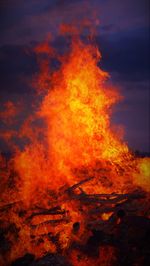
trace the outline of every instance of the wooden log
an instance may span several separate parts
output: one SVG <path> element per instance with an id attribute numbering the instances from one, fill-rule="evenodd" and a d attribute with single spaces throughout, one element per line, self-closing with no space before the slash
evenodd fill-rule
<path id="1" fill-rule="evenodd" d="M 113 204 L 125 201 L 131 199 L 129 200 L 144 198 L 145 196 L 146 195 L 142 192 L 132 192 L 134 193 L 118 194 L 114 194 L 116 193 L 110 194 L 84 194 L 86 193 L 74 194 L 75 193 L 70 194 L 71 198 L 74 199 L 79 200 L 83 202 L 94 203 L 102 203 L 100 204 L 109 203 L 107 204 L 113 203 Z"/>
<path id="2" fill-rule="evenodd" d="M 0 210 L 1 212 L 9 210 L 11 208 L 18 203 L 21 203 L 22 201 L 23 200 L 19 200 L 17 201 L 12 202 L 2 205 L 4 206 L 0 206 Z"/>
<path id="3" fill-rule="evenodd" d="M 90 177 L 88 178 L 87 178 L 77 183 L 65 190 L 65 192 L 69 193 L 69 194 L 73 192 L 76 188 L 78 188 L 82 185 L 94 179 L 94 177 Z"/>
<path id="4" fill-rule="evenodd" d="M 35 229 L 42 226 L 51 225 L 56 225 L 61 223 L 65 223 L 69 222 L 69 219 L 67 218 L 60 218 L 62 219 L 49 220 L 42 222 L 38 224 L 33 224 L 35 225 L 31 224 L 30 227 L 33 229 Z"/>
<path id="5" fill-rule="evenodd" d="M 43 209 L 42 211 L 33 213 L 27 218 L 27 220 L 31 220 L 32 218 L 36 216 L 47 215 L 58 215 L 62 214 L 62 215 L 66 213 L 66 211 L 65 210 L 61 210 L 61 208 L 57 206 L 58 207 L 56 207 L 49 209 Z"/>

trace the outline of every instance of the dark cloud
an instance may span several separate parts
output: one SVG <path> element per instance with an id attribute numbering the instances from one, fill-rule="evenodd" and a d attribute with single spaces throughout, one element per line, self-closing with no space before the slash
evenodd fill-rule
<path id="1" fill-rule="evenodd" d="M 126 141 L 132 149 L 137 150 L 145 151 L 149 152 L 150 150 L 150 122 L 149 117 L 150 111 L 149 100 L 150 98 L 149 87 L 143 89 L 142 83 L 140 89 L 136 89 L 136 85 L 130 84 L 131 87 L 135 86 L 133 89 L 127 90 L 126 91 L 126 86 L 122 88 L 124 99 L 123 101 L 116 106 L 116 111 L 114 114 L 112 119 L 115 124 L 123 125 L 124 130 L 125 132 L 125 136 L 124 136 Z"/>
<path id="2" fill-rule="evenodd" d="M 102 64 L 107 71 L 114 73 L 114 77 L 123 81 L 136 81 L 149 80 L 150 63 L 149 59 L 150 53 L 149 49 L 150 45 L 149 33 L 148 29 L 143 28 L 133 31 L 127 31 L 116 35 L 114 34 L 110 35 L 109 38 L 99 37 L 97 40 L 101 49 L 103 58 L 102 60 Z"/>
<path id="3" fill-rule="evenodd" d="M 36 59 L 35 55 L 32 50 L 32 49 L 34 49 L 29 46 L 10 45 L 7 45 L 0 47 L 0 75 L 1 93 L 6 91 L 10 93 L 20 93 L 20 94 L 28 91 L 29 89 L 29 78 L 30 80 L 32 76 L 37 70 Z"/>
<path id="4" fill-rule="evenodd" d="M 78 25 L 84 19 L 89 19 L 94 24 L 97 17 L 100 21 L 100 27 L 96 30 L 102 34 L 109 34 L 112 32 L 118 33 L 120 31 L 129 30 L 144 26 L 148 24 L 148 0 L 134 0 L 130 1 L 108 0 L 92 0 L 94 1 L 79 0 L 75 1 L 71 0 L 33 0 L 28 1 L 22 0 L 8 0 L 6 1 L 2 0 L 0 6 L 1 6 L 0 27 L 1 33 L 0 44 L 22 44 L 31 42 L 33 40 L 39 41 L 45 38 L 45 37 L 50 31 L 55 38 L 58 33 L 58 27 L 60 23 L 67 23 L 76 22 Z"/>

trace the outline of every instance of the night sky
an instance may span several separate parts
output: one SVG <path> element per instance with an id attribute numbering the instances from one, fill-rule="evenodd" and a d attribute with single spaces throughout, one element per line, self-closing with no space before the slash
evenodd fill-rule
<path id="1" fill-rule="evenodd" d="M 94 22 L 95 15 L 99 19 L 100 23 L 97 29 L 96 41 L 102 53 L 102 67 L 110 73 L 113 84 L 118 86 L 124 96 L 124 100 L 118 105 L 112 119 L 115 123 L 123 125 L 125 129 L 125 139 L 133 150 L 150 151 L 149 134 L 149 103 L 150 99 L 149 94 L 149 71 L 150 67 L 149 58 L 149 47 L 150 43 L 149 32 L 149 25 L 148 0 L 91 0 L 87 1 L 79 0 L 0 0 L 0 30 L 1 34 L 0 39 L 0 102 L 1 106 L 7 99 L 17 101 L 23 98 L 29 111 L 32 97 L 31 80 L 38 68 L 36 64 L 35 56 L 32 52 L 32 48 L 38 43 L 44 40 L 50 31 L 53 37 L 53 41 L 60 50 L 63 45 L 58 35 L 58 28 L 61 23 L 71 23 L 75 20 L 79 25 L 81 20 L 87 18 Z M 5 150 L 5 145 L 0 141 L 0 148 Z"/>

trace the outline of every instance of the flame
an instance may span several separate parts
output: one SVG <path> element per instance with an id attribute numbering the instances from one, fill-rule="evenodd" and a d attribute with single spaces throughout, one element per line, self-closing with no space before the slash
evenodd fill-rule
<path id="1" fill-rule="evenodd" d="M 16 116 L 18 112 L 18 109 L 16 105 L 11 101 L 6 101 L 8 102 L 4 103 L 4 111 L 0 111 L 0 118 L 4 123 L 11 124 L 14 122 L 13 120 Z"/>
<path id="2" fill-rule="evenodd" d="M 138 185 L 144 189 L 145 191 L 150 192 L 150 158 L 140 158 L 138 159 L 137 160 L 137 164 L 138 172 L 136 173 L 134 173 L 134 181 L 136 185 Z"/>
<path id="3" fill-rule="evenodd" d="M 49 185 L 51 189 L 58 190 L 61 186 L 68 185 L 72 185 L 80 180 L 79 175 L 75 173 L 75 169 L 86 168 L 92 172 L 97 162 L 104 168 L 108 168 L 107 164 L 111 165 L 111 169 L 115 172 L 113 183 L 119 179 L 117 165 L 124 168 L 126 163 L 125 160 L 130 160 L 130 154 L 127 145 L 120 140 L 120 136 L 115 135 L 110 126 L 110 114 L 112 105 L 116 103 L 121 98 L 117 90 L 106 86 L 105 82 L 109 75 L 101 69 L 98 65 L 101 55 L 97 48 L 93 45 L 84 43 L 79 39 L 72 42 L 69 54 L 61 59 L 61 67 L 51 76 L 47 77 L 48 73 L 48 68 L 45 69 L 46 77 L 43 74 L 43 61 L 40 76 L 40 90 L 47 79 L 51 81 L 42 102 L 36 115 L 46 121 L 46 129 L 44 133 L 46 141 L 46 147 L 41 143 L 34 140 L 35 133 L 31 132 L 32 143 L 24 149 L 24 151 L 18 154 L 15 159 L 15 167 L 25 182 L 36 188 L 45 185 Z M 50 49 L 46 46 L 42 45 L 35 50 L 39 53 L 46 53 L 48 57 Z M 101 188 L 94 186 L 95 192 L 100 192 Z M 30 187 L 27 194 L 32 193 L 32 188 Z M 31 133 L 27 126 L 25 132 Z M 29 195 L 26 196 L 29 200 Z"/>
<path id="4" fill-rule="evenodd" d="M 7 224 L 10 218 L 16 225 L 20 229 L 19 233 L 19 241 L 12 239 L 11 233 L 8 237 L 9 241 L 14 242 L 14 247 L 8 258 L 11 261 L 15 258 L 26 252 L 32 252 L 37 256 L 43 255 L 45 251 L 55 252 L 56 248 L 53 242 L 51 242 L 46 238 L 42 244 L 35 246 L 29 239 L 33 229 L 36 240 L 40 234 L 46 235 L 49 231 L 57 235 L 59 232 L 59 240 L 62 250 L 67 250 L 75 239 L 81 243 L 85 242 L 88 236 L 85 226 L 87 217 L 84 211 L 88 207 L 80 206 L 80 202 L 74 202 L 72 199 L 64 201 L 64 197 L 63 191 L 69 187 L 87 178 L 91 178 L 90 182 L 84 184 L 82 193 L 92 194 L 107 193 L 122 193 L 127 192 L 138 186 L 147 191 L 149 184 L 149 167 L 150 163 L 149 159 L 135 159 L 129 150 L 127 145 L 122 139 L 122 137 L 113 131 L 110 119 L 112 108 L 121 98 L 117 89 L 108 86 L 107 81 L 109 74 L 101 69 L 100 65 L 101 54 L 95 44 L 83 41 L 76 34 L 71 43 L 69 50 L 66 55 L 59 57 L 60 68 L 54 71 L 50 67 L 49 62 L 56 52 L 47 42 L 38 46 L 35 50 L 39 57 L 44 54 L 44 59 L 42 58 L 40 70 L 37 80 L 38 93 L 42 93 L 41 102 L 36 112 L 25 121 L 18 134 L 19 138 L 27 137 L 29 141 L 22 151 L 17 149 L 11 164 L 17 176 L 15 186 L 13 193 L 6 193 L 6 189 L 2 196 L 2 202 L 16 202 L 15 207 L 10 210 L 8 217 L 3 218 Z M 33 206 L 37 205 L 46 208 L 55 206 L 57 197 L 62 210 L 66 210 L 69 215 L 65 217 L 67 223 L 62 225 L 58 223 L 55 227 L 51 224 L 44 226 L 45 218 L 41 216 L 33 218 L 32 230 L 25 222 L 22 217 L 17 215 L 17 211 L 25 210 L 31 213 Z M 70 259 L 76 265 L 91 265 L 91 260 L 85 257 L 80 264 L 77 260 L 77 253 L 73 250 Z M 72 232 L 73 224 L 80 221 L 80 231 L 76 234 Z M 37 119 L 42 119 L 45 124 L 41 128 L 36 126 L 33 121 Z M 108 220 L 112 212 L 101 215 L 102 220 Z M 15 110 L 10 103 L 8 107 L 10 114 L 15 115 Z M 97 259 L 98 263 L 103 261 L 107 252 L 104 247 L 104 258 Z M 115 254 L 114 249 L 108 248 L 110 253 Z M 11 192 L 13 190 L 6 185 L 7 191 Z M 4 137 L 11 138 L 11 134 L 9 133 Z M 49 219 L 57 219 L 50 215 Z M 107 261 L 104 265 L 108 265 L 111 261 Z M 76 196 L 80 191 L 76 189 Z M 35 226 L 41 222 L 40 227 Z M 11 167 L 8 174 L 12 171 Z"/>

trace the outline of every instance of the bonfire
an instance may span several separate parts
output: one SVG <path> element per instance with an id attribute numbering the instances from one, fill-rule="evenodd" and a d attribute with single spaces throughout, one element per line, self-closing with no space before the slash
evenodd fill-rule
<path id="1" fill-rule="evenodd" d="M 123 139 L 122 130 L 112 125 L 111 118 L 112 108 L 122 97 L 117 89 L 108 82 L 109 74 L 101 69 L 101 53 L 95 43 L 93 36 L 85 39 L 77 29 L 62 26 L 60 34 L 69 41 L 68 48 L 63 55 L 58 53 L 49 40 L 39 45 L 34 49 L 40 65 L 40 70 L 34 81 L 36 85 L 36 93 L 40 100 L 34 111 L 23 123 L 18 131 L 9 131 L 2 135 L 13 148 L 13 154 L 11 159 L 7 160 L 1 156 L 1 191 L 0 212 L 1 234 L 2 241 L 0 261 L 1 265 L 67 265 L 78 266 L 100 265 L 104 266 L 121 265 L 148 265 L 146 260 L 150 254 L 148 250 L 148 235 L 150 231 L 149 213 L 150 171 L 150 158 L 138 158 L 132 153 Z M 12 122 L 18 108 L 8 101 L 6 108 L 1 117 Z M 13 139 L 26 140 L 23 149 L 13 143 Z M 53 68 L 51 63 L 54 59 L 58 62 L 57 67 Z"/>

